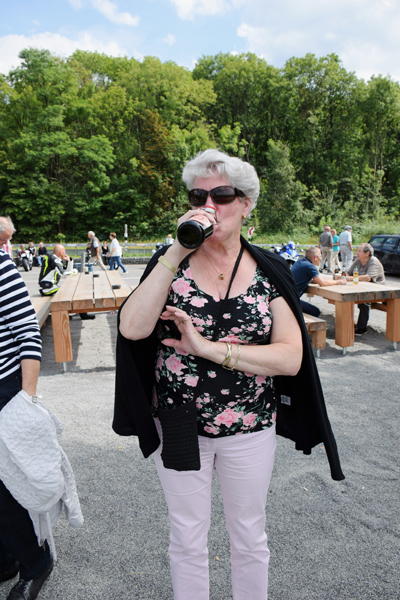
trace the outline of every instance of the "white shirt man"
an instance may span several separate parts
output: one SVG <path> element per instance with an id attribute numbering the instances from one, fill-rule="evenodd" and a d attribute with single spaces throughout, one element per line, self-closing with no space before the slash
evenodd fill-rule
<path id="1" fill-rule="evenodd" d="M 343 269 L 347 270 L 351 263 L 353 259 L 352 236 L 351 232 L 352 230 L 351 226 L 347 225 L 344 230 L 339 236 L 340 251 L 343 264 Z"/>

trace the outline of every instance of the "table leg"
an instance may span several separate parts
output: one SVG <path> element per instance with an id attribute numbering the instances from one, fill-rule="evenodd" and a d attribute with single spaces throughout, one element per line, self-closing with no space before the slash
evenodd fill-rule
<path id="1" fill-rule="evenodd" d="M 397 342 L 400 341 L 400 298 L 398 299 L 393 299 L 387 300 L 387 308 L 386 331 L 386 339 L 393 342 L 393 346 L 396 351 L 397 347 Z"/>
<path id="2" fill-rule="evenodd" d="M 354 302 L 335 302 L 335 343 L 343 348 L 354 346 Z"/>
<path id="3" fill-rule="evenodd" d="M 55 361 L 65 363 L 73 360 L 69 315 L 67 311 L 51 311 L 55 355 Z M 64 370 L 65 372 L 65 365 Z"/>

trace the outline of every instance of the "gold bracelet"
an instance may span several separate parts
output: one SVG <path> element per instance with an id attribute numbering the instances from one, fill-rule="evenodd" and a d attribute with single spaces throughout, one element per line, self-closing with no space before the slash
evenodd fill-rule
<path id="1" fill-rule="evenodd" d="M 234 370 L 236 367 L 238 363 L 240 356 L 240 346 L 238 343 L 237 347 L 238 351 L 237 356 L 235 363 L 231 369 L 232 370 Z"/>
<path id="2" fill-rule="evenodd" d="M 177 267 L 176 269 L 164 256 L 160 256 L 158 259 L 158 263 L 159 262 L 165 266 L 167 268 L 175 275 L 177 271 Z"/>
<path id="3" fill-rule="evenodd" d="M 233 366 L 231 368 L 230 363 L 230 358 L 228 362 L 224 361 L 225 362 L 221 365 L 225 368 L 232 371 L 235 369 L 238 363 L 240 355 L 240 347 L 238 344 L 237 347 L 238 351 L 236 360 Z"/>
<path id="4" fill-rule="evenodd" d="M 230 362 L 232 356 L 231 351 L 232 353 L 232 344 L 229 342 L 225 342 L 227 346 L 227 353 L 223 362 L 222 365 L 224 368 L 228 368 L 228 366 Z"/>

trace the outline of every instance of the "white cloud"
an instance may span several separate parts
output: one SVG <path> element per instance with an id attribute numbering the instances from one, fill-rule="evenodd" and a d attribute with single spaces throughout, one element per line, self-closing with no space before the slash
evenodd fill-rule
<path id="1" fill-rule="evenodd" d="M 173 46 L 171 45 L 175 44 L 176 40 L 175 36 L 172 34 L 168 34 L 164 39 L 163 41 L 167 44 Z"/>
<path id="2" fill-rule="evenodd" d="M 291 56 L 301 57 L 308 53 L 314 53 L 317 57 L 333 53 L 337 53 L 347 71 L 355 71 L 358 77 L 368 79 L 374 74 L 391 74 L 392 78 L 400 81 L 400 35 L 400 13 L 398 0 L 319 0 L 282 0 L 278 3 L 271 0 L 247 0 L 241 15 L 241 24 L 237 29 L 237 35 L 247 40 L 247 50 L 265 57 L 267 61 L 277 67 L 282 67 Z"/>
<path id="3" fill-rule="evenodd" d="M 127 12 L 118 12 L 117 4 L 114 3 L 109 0 L 90 0 L 92 7 L 97 10 L 111 22 L 120 25 L 133 26 L 137 26 L 139 22 L 139 16 L 133 16 Z M 81 10 L 88 1 L 89 0 L 68 0 L 72 7 L 77 10 Z"/>
<path id="4" fill-rule="evenodd" d="M 128 54 L 127 50 L 122 47 L 115 41 L 108 42 L 97 39 L 91 34 L 87 32 L 81 32 L 76 39 L 71 39 L 61 35 L 48 32 L 30 36 L 18 35 L 8 35 L 0 38 L 0 73 L 6 74 L 13 68 L 19 66 L 21 62 L 17 55 L 22 49 L 30 47 L 45 49 L 58 56 L 68 57 L 77 49 L 102 53 L 112 56 L 123 56 Z"/>
<path id="5" fill-rule="evenodd" d="M 125 12 L 118 12 L 118 8 L 117 5 L 109 0 L 92 0 L 92 6 L 107 18 L 111 22 L 120 25 L 137 26 L 139 22 L 139 16 L 133 16 L 129 13 Z"/>
<path id="6" fill-rule="evenodd" d="M 195 16 L 212 16 L 224 14 L 232 7 L 232 3 L 228 0 L 170 0 L 172 4 L 176 7 L 178 15 L 181 19 L 186 19 L 193 20 Z"/>

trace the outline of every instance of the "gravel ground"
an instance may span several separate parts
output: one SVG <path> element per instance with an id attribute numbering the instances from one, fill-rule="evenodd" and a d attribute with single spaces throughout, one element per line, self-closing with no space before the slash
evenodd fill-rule
<path id="1" fill-rule="evenodd" d="M 267 529 L 271 553 L 269 600 L 399 600 L 400 545 L 399 516 L 399 399 L 400 351 L 395 352 L 384 336 L 385 314 L 373 310 L 368 335 L 358 338 L 345 357 L 334 343 L 333 307 L 316 296 L 312 301 L 320 306 L 328 324 L 326 349 L 317 361 L 332 425 L 337 441 L 346 479 L 341 483 L 331 480 L 324 449 L 317 446 L 309 457 L 299 454 L 290 441 L 279 437 L 275 468 L 267 506 Z M 143 460 L 135 438 L 117 437 L 111 429 L 114 381 L 116 313 L 102 313 L 95 320 L 82 322 L 77 316 L 71 322 L 74 359 L 64 375 L 61 364 L 55 364 L 50 318 L 42 329 L 44 348 L 39 390 L 45 404 L 62 420 L 64 427 L 62 443 L 74 469 L 85 522 L 82 528 L 75 530 L 61 517 L 54 531 L 59 561 L 38 598 L 45 600 L 173 600 L 168 561 L 168 523 L 166 507 L 152 458 Z M 230 583 L 229 548 L 218 484 L 215 480 L 213 492 L 213 516 L 209 539 L 211 600 L 228 600 L 232 598 Z M 139 270 L 131 267 L 127 276 L 131 286 L 136 282 Z M 5 599 L 11 584 L 0 584 L 0 599 Z M 23 275 L 27 280 L 36 275 L 36 271 Z"/>

